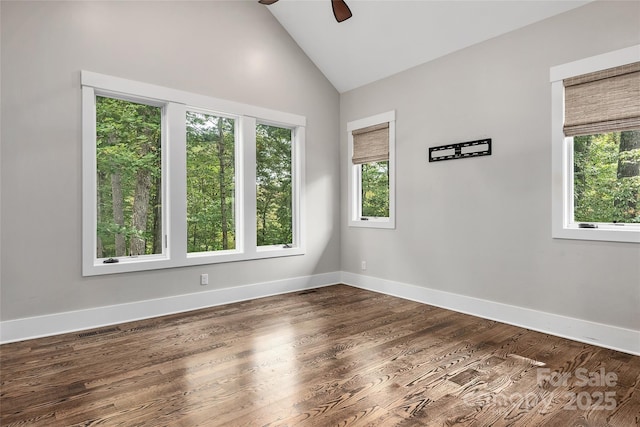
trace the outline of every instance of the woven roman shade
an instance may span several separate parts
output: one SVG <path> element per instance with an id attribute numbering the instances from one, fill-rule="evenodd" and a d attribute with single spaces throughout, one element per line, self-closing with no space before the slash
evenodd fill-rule
<path id="1" fill-rule="evenodd" d="M 565 117 L 564 132 L 565 136 L 571 136 L 595 134 L 635 129 L 640 129 L 640 62 L 621 66 L 570 78 L 564 80 L 565 94 Z"/>
<path id="2" fill-rule="evenodd" d="M 352 164 L 358 164 L 385 161 L 389 159 L 389 123 L 387 122 L 352 131 L 353 139 L 353 151 Z"/>

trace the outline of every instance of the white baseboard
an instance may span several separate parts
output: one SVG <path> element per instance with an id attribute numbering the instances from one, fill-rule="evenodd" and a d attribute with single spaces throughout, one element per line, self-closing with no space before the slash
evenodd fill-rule
<path id="1" fill-rule="evenodd" d="M 424 287 L 345 272 L 332 272 L 321 274 L 247 285 L 169 297 L 19 319 L 0 322 L 0 344 L 95 328 L 242 301 L 341 283 L 368 290 L 440 307 L 569 339 L 640 356 L 640 331 L 627 329 L 471 297 L 432 289 Z"/>
<path id="2" fill-rule="evenodd" d="M 413 285 L 370 277 L 342 271 L 342 283 L 356 287 L 431 305 L 540 332 L 640 356 L 640 331 L 627 329 L 530 309 L 451 293 Z"/>
<path id="3" fill-rule="evenodd" d="M 0 322 L 0 343 L 7 343 L 77 331 L 188 311 L 241 301 L 298 291 L 340 283 L 340 272 L 327 273 L 234 287 L 121 304 L 6 321 Z"/>

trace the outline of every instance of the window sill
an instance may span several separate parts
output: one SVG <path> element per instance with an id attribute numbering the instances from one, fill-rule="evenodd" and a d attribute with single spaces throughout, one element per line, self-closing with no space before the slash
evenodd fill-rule
<path id="1" fill-rule="evenodd" d="M 83 268 L 83 276 L 94 276 L 130 272 L 158 269 L 171 262 L 169 258 L 163 255 L 146 255 L 148 256 L 132 257 L 128 256 L 115 258 L 119 261 L 116 263 L 104 263 L 102 259 L 95 260 L 92 264 Z"/>
<path id="2" fill-rule="evenodd" d="M 387 218 L 371 218 L 367 220 L 351 220 L 348 225 L 351 227 L 369 228 L 390 229 L 395 229 L 395 222 Z"/>
<path id="3" fill-rule="evenodd" d="M 257 248 L 256 252 L 250 253 L 246 253 L 234 251 L 221 251 L 222 253 L 200 253 L 190 254 L 186 258 L 178 259 L 173 259 L 163 256 L 149 256 L 136 258 L 132 257 L 125 257 L 119 258 L 119 263 L 103 263 L 101 259 L 96 261 L 91 265 L 83 267 L 83 276 L 96 276 L 132 272 L 201 265 L 206 265 L 242 261 L 247 261 L 270 258 L 275 258 L 301 255 L 305 255 L 305 250 L 299 247 L 283 248 L 279 246 L 267 247 Z"/>
<path id="4" fill-rule="evenodd" d="M 623 242 L 626 243 L 640 243 L 640 228 L 633 225 L 629 226 L 621 226 L 599 225 L 599 228 L 578 228 L 577 223 L 576 225 L 566 226 L 558 229 L 554 229 L 552 237 L 560 239 L 588 240 L 595 241 Z"/>

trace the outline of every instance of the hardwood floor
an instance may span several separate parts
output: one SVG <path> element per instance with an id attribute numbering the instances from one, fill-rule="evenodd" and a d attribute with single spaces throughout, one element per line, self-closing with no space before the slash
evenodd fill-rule
<path id="1" fill-rule="evenodd" d="M 621 353 L 343 285 L 288 294 L 77 333 L 0 345 L 0 425 L 73 426 L 105 425 L 112 426 L 376 426 L 640 426 L 640 357 Z"/>

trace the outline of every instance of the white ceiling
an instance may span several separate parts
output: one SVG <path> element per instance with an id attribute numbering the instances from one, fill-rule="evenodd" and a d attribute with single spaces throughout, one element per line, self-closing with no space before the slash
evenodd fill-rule
<path id="1" fill-rule="evenodd" d="M 336 22 L 332 13 L 331 0 L 281 0 L 268 7 L 275 17 L 340 93 L 383 78 L 491 38 L 583 5 L 592 0 L 504 0 L 500 1 L 468 0 L 346 0 L 354 16 L 341 24 Z"/>

